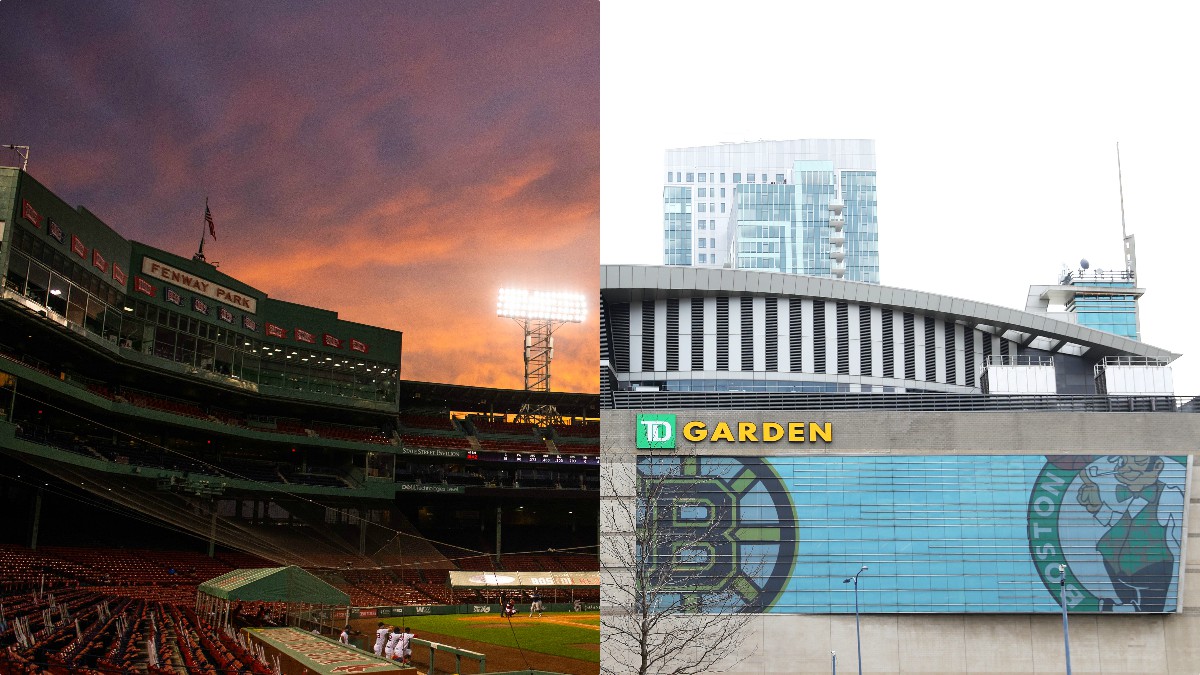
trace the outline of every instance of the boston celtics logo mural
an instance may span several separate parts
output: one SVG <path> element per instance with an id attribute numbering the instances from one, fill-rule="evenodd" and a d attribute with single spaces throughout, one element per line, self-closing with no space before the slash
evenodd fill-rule
<path id="1" fill-rule="evenodd" d="M 1175 610 L 1183 528 L 1182 518 L 1186 480 L 1186 457 L 1131 455 L 1103 456 L 1049 456 L 1031 491 L 1028 507 L 1029 548 L 1036 569 L 1050 595 L 1073 611 L 1119 612 L 1165 612 Z M 1062 584 L 1060 565 L 1065 565 L 1066 584 Z"/>
<path id="2" fill-rule="evenodd" d="M 671 585 L 678 586 L 685 606 L 696 611 L 713 610 L 755 612 L 766 611 L 783 591 L 795 561 L 797 539 L 794 513 L 785 486 L 773 469 L 761 460 L 726 457 L 673 457 L 640 458 L 638 468 L 643 487 L 642 494 L 653 495 L 638 516 L 656 523 L 658 536 L 650 538 L 655 549 L 654 559 L 670 569 L 666 591 L 672 592 Z M 652 569 L 651 576 L 664 572 Z"/>

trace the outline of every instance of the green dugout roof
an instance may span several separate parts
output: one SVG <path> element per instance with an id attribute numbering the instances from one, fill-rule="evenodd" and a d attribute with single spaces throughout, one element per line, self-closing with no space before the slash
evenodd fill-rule
<path id="1" fill-rule="evenodd" d="M 256 601 L 348 606 L 351 600 L 347 594 L 296 566 L 274 568 L 238 569 L 212 579 L 200 585 L 198 590 L 202 593 L 224 600 Z"/>

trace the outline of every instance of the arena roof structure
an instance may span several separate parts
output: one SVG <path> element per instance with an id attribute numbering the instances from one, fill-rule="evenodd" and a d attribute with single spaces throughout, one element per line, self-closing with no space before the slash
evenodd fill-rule
<path id="1" fill-rule="evenodd" d="M 1178 359 L 1178 354 L 1148 344 L 1050 317 L 981 302 L 926 292 L 831 278 L 740 270 L 682 267 L 622 265 L 601 265 L 601 293 L 609 301 L 636 301 L 685 297 L 725 295 L 802 297 L 879 306 L 941 318 L 980 329 L 1016 342 L 1023 347 L 1033 346 L 1040 338 L 1048 351 L 1057 352 L 1072 345 L 1091 356 L 1122 355 L 1142 356 L 1168 362 Z"/>

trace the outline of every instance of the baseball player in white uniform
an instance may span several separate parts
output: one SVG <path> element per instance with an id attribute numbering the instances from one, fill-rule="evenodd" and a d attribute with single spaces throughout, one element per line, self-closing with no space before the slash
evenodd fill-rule
<path id="1" fill-rule="evenodd" d="M 385 658 L 391 660 L 397 655 L 397 651 L 402 653 L 398 646 L 402 639 L 403 635 L 398 627 L 392 627 L 391 632 L 388 637 L 385 649 Z"/>
<path id="2" fill-rule="evenodd" d="M 389 628 L 380 622 L 376 631 L 377 639 L 374 648 L 374 655 L 382 657 L 384 646 L 388 638 Z"/>

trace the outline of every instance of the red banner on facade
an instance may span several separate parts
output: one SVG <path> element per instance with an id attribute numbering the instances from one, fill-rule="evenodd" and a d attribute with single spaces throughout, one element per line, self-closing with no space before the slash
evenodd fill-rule
<path id="1" fill-rule="evenodd" d="M 135 275 L 135 290 L 152 297 L 156 295 L 155 287 L 151 283 L 144 279 Z"/>
<path id="2" fill-rule="evenodd" d="M 166 299 L 167 301 L 177 305 L 182 306 L 182 296 L 173 290 L 168 288 L 165 293 Z"/>
<path id="3" fill-rule="evenodd" d="M 49 234 L 60 243 L 64 243 L 65 234 L 59 225 L 52 219 L 47 219 Z"/>
<path id="4" fill-rule="evenodd" d="M 35 227 L 40 229 L 41 225 L 41 216 L 27 200 L 23 200 L 22 209 L 22 216 L 28 221 L 32 223 Z"/>
<path id="5" fill-rule="evenodd" d="M 101 254 L 97 249 L 93 249 L 92 256 L 92 264 L 103 273 L 107 273 L 107 263 Z"/>
<path id="6" fill-rule="evenodd" d="M 295 331 L 295 340 L 302 341 L 308 343 L 315 343 L 315 337 L 310 333 L 302 329 L 297 328 Z"/>
<path id="7" fill-rule="evenodd" d="M 337 348 L 339 349 L 342 348 L 342 340 L 335 337 L 327 333 L 323 334 L 323 343 L 325 346 Z"/>
<path id="8" fill-rule="evenodd" d="M 226 322 L 231 324 L 234 322 L 234 318 L 233 314 L 223 307 L 218 307 L 218 315 L 219 319 Z"/>
<path id="9" fill-rule="evenodd" d="M 242 324 L 245 329 L 252 331 L 257 332 L 257 322 L 253 319 L 248 316 L 243 315 L 242 320 Z"/>
<path id="10" fill-rule="evenodd" d="M 199 298 L 193 296 L 193 302 L 192 304 L 193 310 L 201 313 L 207 315 L 209 312 L 209 306 Z"/>
<path id="11" fill-rule="evenodd" d="M 127 274 L 122 270 L 118 264 L 114 262 L 111 266 L 112 268 L 112 278 L 123 286 L 127 283 Z"/>
<path id="12" fill-rule="evenodd" d="M 88 249 L 81 240 L 74 233 L 71 237 L 71 250 L 81 258 L 86 260 Z"/>
<path id="13" fill-rule="evenodd" d="M 271 323 L 267 322 L 265 326 L 266 335 L 281 338 L 286 338 L 286 333 L 285 329 Z"/>
<path id="14" fill-rule="evenodd" d="M 368 345 L 362 342 L 352 338 L 350 340 L 350 346 L 349 344 L 351 350 L 360 352 L 364 354 L 368 352 Z"/>

